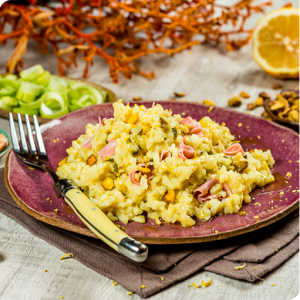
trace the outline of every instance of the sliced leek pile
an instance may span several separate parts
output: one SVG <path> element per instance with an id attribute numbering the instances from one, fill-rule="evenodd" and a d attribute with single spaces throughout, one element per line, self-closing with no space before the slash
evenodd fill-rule
<path id="1" fill-rule="evenodd" d="M 40 116 L 46 118 L 54 119 L 75 110 L 85 107 L 105 102 L 107 98 L 107 92 L 99 90 L 89 85 L 70 80 L 66 80 L 50 74 L 50 72 L 44 70 L 40 64 L 22 71 L 19 78 L 15 75 L 10 74 L 0 78 L 0 108 L 17 113 Z"/>

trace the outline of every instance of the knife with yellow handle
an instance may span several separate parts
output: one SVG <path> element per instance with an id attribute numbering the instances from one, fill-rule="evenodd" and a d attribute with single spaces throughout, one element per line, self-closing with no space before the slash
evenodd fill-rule
<path id="1" fill-rule="evenodd" d="M 13 149 L 16 155 L 22 162 L 43 170 L 49 174 L 53 179 L 55 192 L 58 198 L 63 197 L 65 201 L 73 210 L 89 229 L 93 232 L 103 241 L 116 251 L 136 262 L 142 262 L 146 260 L 148 256 L 148 250 L 147 246 L 137 241 L 130 237 L 116 226 L 74 183 L 66 179 L 59 179 L 57 175 L 50 166 L 37 118 L 35 115 L 33 116 L 35 131 L 35 135 L 38 148 L 36 147 L 28 115 L 25 116 L 29 146 L 25 137 L 22 120 L 20 114 L 17 115 L 20 135 L 20 142 L 18 139 L 12 113 L 10 113 L 9 117 Z"/>

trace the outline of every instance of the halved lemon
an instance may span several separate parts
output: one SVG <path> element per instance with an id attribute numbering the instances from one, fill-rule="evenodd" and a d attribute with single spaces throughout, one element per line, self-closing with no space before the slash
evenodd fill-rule
<path id="1" fill-rule="evenodd" d="M 299 8 L 282 8 L 274 11 L 266 15 L 259 21 L 254 29 L 252 36 L 252 54 L 257 63 L 269 74 L 278 78 L 299 78 Z"/>

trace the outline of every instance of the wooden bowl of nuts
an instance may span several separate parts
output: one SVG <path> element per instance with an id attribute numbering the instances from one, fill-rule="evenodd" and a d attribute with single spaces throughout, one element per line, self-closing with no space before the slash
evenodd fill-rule
<path id="1" fill-rule="evenodd" d="M 271 100 L 270 98 L 265 98 L 263 104 L 265 110 L 269 117 L 274 121 L 280 124 L 290 128 L 298 132 L 299 130 L 299 90 L 285 90 L 278 94 L 275 100 Z"/>

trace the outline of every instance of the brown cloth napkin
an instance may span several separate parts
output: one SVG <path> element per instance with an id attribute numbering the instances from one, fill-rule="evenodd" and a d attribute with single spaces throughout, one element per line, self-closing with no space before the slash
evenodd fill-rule
<path id="1" fill-rule="evenodd" d="M 14 219 L 32 233 L 67 253 L 73 253 L 75 259 L 97 272 L 114 280 L 127 289 L 136 293 L 144 299 L 182 280 L 203 269 L 236 279 L 240 279 L 253 282 L 281 265 L 299 250 L 299 214 L 298 210 L 289 215 L 277 223 L 257 231 L 220 241 L 198 244 L 176 245 L 149 245 L 149 257 L 146 262 L 140 264 L 132 262 L 110 248 L 100 240 L 87 237 L 57 228 L 39 221 L 22 211 L 12 198 L 5 187 L 3 169 L 0 169 L 0 210 Z M 246 261 L 246 267 L 237 271 L 234 267 L 243 265 Z M 147 287 L 142 290 L 141 285 L 145 285 Z M 160 276 L 165 277 L 162 282 Z"/>

